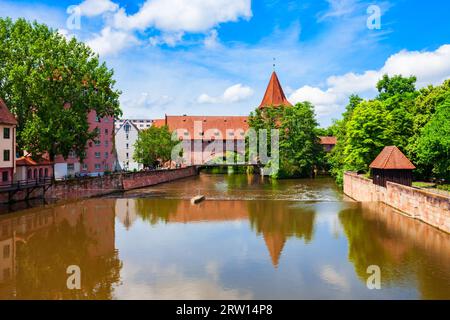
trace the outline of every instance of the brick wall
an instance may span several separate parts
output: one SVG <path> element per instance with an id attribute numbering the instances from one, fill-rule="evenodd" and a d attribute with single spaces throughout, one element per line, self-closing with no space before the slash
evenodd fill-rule
<path id="1" fill-rule="evenodd" d="M 355 173 L 348 172 L 344 174 L 344 193 L 348 196 L 357 201 L 364 202 L 382 202 L 416 219 L 423 221 L 450 234 L 450 197 L 431 193 L 421 189 L 405 186 L 390 182 L 388 182 L 386 188 L 375 185 L 368 179 Z"/>
<path id="2" fill-rule="evenodd" d="M 172 181 L 192 176 L 197 175 L 197 171 L 196 167 L 187 167 L 187 168 L 149 172 L 144 172 L 125 174 L 123 176 L 123 188 L 125 191 L 143 187 L 155 185 L 161 183 Z"/>
<path id="3" fill-rule="evenodd" d="M 75 180 L 62 181 L 58 181 L 48 189 L 44 196 L 48 199 L 65 200 L 73 200 L 105 195 L 117 192 L 124 191 L 151 186 L 161 183 L 173 181 L 179 179 L 197 175 L 197 171 L 196 167 L 189 167 L 180 169 L 122 174 L 115 174 L 98 177 L 88 177 Z M 19 191 L 14 195 L 13 200 L 18 201 L 24 200 L 26 196 L 26 191 Z M 33 191 L 28 198 L 37 198 L 42 197 L 42 187 Z M 0 194 L 0 203 L 8 203 L 8 192 Z"/>

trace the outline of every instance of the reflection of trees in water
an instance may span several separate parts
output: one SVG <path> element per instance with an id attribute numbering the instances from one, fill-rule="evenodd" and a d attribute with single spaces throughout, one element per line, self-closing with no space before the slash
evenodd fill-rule
<path id="1" fill-rule="evenodd" d="M 112 299 L 112 286 L 119 282 L 122 264 L 115 249 L 105 251 L 102 256 L 95 256 L 96 252 L 97 240 L 91 235 L 97 231 L 87 225 L 83 215 L 80 215 L 75 225 L 71 226 L 66 219 L 58 224 L 54 224 L 43 230 L 38 231 L 24 243 L 18 243 L 16 261 L 17 265 L 16 284 L 16 298 L 23 299 Z M 65 284 L 69 275 L 65 272 L 70 265 L 78 265 L 81 270 L 81 290 L 69 290 Z M 114 223 L 112 219 L 113 228 Z"/>
<path id="2" fill-rule="evenodd" d="M 136 212 L 144 221 L 148 221 L 152 226 L 161 222 L 168 223 L 171 215 L 176 214 L 177 210 L 180 200 L 174 199 L 141 199 L 137 198 L 139 199 L 135 199 L 135 206 Z"/>
<path id="3" fill-rule="evenodd" d="M 449 242 L 448 236 L 440 231 L 418 221 L 400 215 L 387 206 L 379 205 L 372 207 L 368 205 L 362 208 L 342 210 L 339 214 L 339 218 L 348 239 L 349 247 L 349 260 L 353 263 L 357 276 L 365 283 L 368 277 L 366 270 L 369 265 L 377 265 L 381 268 L 382 286 L 409 284 L 413 287 L 414 283 L 418 282 L 418 289 L 424 299 L 450 299 L 450 288 L 449 284 L 450 274 L 448 270 L 449 256 L 448 245 L 442 245 Z M 432 235 L 437 236 L 436 241 L 423 246 L 424 241 Z M 444 235 L 448 239 L 441 239 Z M 424 232 L 418 232 L 421 228 Z"/>

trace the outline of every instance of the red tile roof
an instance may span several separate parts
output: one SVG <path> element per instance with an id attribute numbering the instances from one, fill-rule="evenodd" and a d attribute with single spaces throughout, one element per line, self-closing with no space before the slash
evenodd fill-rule
<path id="1" fill-rule="evenodd" d="M 54 164 L 50 161 L 46 159 L 42 158 L 37 161 L 33 160 L 30 156 L 24 156 L 16 160 L 16 166 L 38 166 L 51 165 Z"/>
<path id="2" fill-rule="evenodd" d="M 156 119 L 154 120 L 153 121 L 153 125 L 157 127 L 161 127 L 165 125 L 165 119 Z"/>
<path id="3" fill-rule="evenodd" d="M 416 168 L 404 154 L 395 146 L 389 146 L 384 148 L 374 161 L 371 163 L 370 168 L 377 169 L 393 169 L 408 170 L 412 170 Z"/>
<path id="4" fill-rule="evenodd" d="M 336 145 L 337 143 L 337 138 L 335 137 L 326 136 L 324 137 L 319 137 L 320 139 L 320 144 L 323 145 Z"/>
<path id="5" fill-rule="evenodd" d="M 9 110 L 4 101 L 0 98 L 0 124 L 15 125 L 17 125 L 17 121 L 14 116 Z"/>
<path id="6" fill-rule="evenodd" d="M 172 132 L 176 131 L 180 138 L 184 139 L 207 140 L 241 140 L 246 139 L 244 135 L 248 128 L 248 117 L 244 116 L 167 116 L 166 119 L 168 127 Z M 161 126 L 166 123 L 154 122 L 154 126 Z M 227 130 L 233 130 L 235 133 L 231 134 Z M 194 132 L 195 125 L 199 128 Z M 203 131 L 204 135 L 201 134 Z M 185 134 L 187 132 L 187 137 Z"/>
<path id="7" fill-rule="evenodd" d="M 273 72 L 271 77 L 263 99 L 259 107 L 259 108 L 263 108 L 269 106 L 279 107 L 280 106 L 293 106 L 287 99 L 282 88 L 278 78 L 276 72 Z"/>

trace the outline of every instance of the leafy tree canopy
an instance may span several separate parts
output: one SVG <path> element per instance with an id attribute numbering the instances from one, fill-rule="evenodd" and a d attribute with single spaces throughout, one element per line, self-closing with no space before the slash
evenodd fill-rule
<path id="1" fill-rule="evenodd" d="M 152 126 L 152 127 L 140 132 L 137 140 L 135 144 L 135 149 L 133 157 L 134 160 L 142 164 L 146 167 L 154 167 L 161 163 L 164 163 L 171 160 L 172 149 L 180 142 L 176 141 L 172 141 L 172 135 L 167 126 L 159 127 Z"/>
<path id="2" fill-rule="evenodd" d="M 314 166 L 318 164 L 323 152 L 323 147 L 319 144 L 318 131 L 318 124 L 315 118 L 313 105 L 308 102 L 303 102 L 291 107 L 267 107 L 262 110 L 258 109 L 250 115 L 249 122 L 250 127 L 254 128 L 257 132 L 261 129 L 267 129 L 269 134 L 271 129 L 279 129 L 280 138 L 279 145 L 280 171 L 275 175 L 276 178 L 291 177 L 307 177 L 312 175 Z M 271 150 L 269 145 L 268 150 Z"/>
<path id="3" fill-rule="evenodd" d="M 17 138 L 19 148 L 32 152 L 36 156 L 48 152 L 51 158 L 59 154 L 67 158 L 70 151 L 75 151 L 80 158 L 84 158 L 84 152 L 87 141 L 96 139 L 97 131 L 89 131 L 87 116 L 90 111 L 95 111 L 99 117 L 110 116 L 120 116 L 119 99 L 120 92 L 114 89 L 113 71 L 107 68 L 104 63 L 100 63 L 97 55 L 88 47 L 74 38 L 68 40 L 45 25 L 20 19 L 14 22 L 10 18 L 0 20 L 0 95 L 18 119 Z"/>

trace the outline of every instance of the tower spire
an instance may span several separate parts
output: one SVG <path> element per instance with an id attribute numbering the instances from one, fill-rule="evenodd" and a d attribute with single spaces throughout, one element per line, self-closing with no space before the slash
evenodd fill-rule
<path id="1" fill-rule="evenodd" d="M 271 106 L 277 107 L 284 106 L 293 106 L 287 99 L 282 88 L 275 70 L 274 70 L 271 77 L 263 99 L 259 107 L 260 108 Z M 275 69 L 275 62 L 274 67 Z"/>

